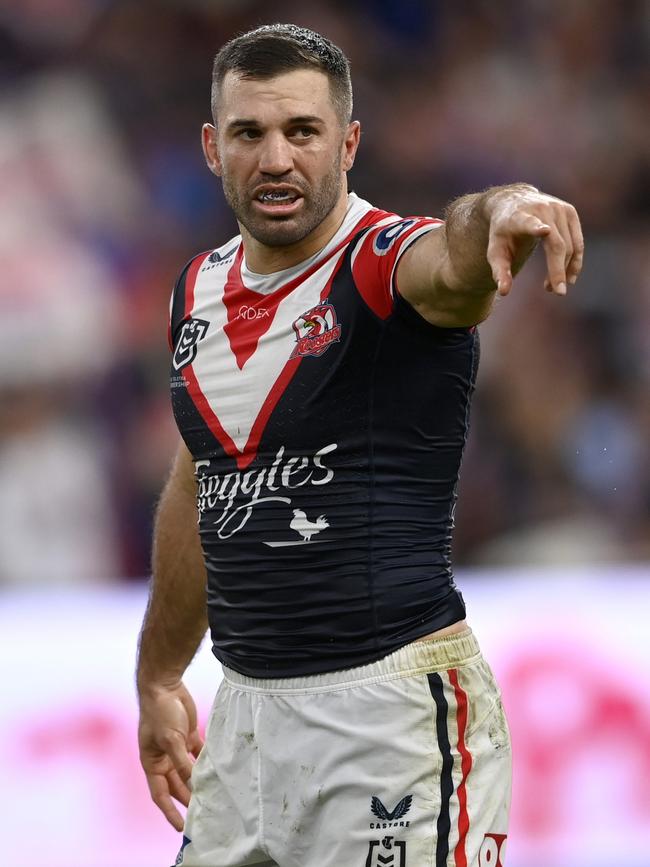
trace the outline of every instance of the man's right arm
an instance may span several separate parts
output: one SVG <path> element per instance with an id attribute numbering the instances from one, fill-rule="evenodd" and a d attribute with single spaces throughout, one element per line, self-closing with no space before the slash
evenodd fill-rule
<path id="1" fill-rule="evenodd" d="M 202 745 L 194 702 L 182 682 L 182 676 L 195 654 L 207 629 L 206 572 L 198 533 L 195 476 L 191 457 L 185 446 L 181 443 L 157 510 L 154 529 L 153 552 L 153 575 L 148 604 L 139 640 L 137 671 L 137 685 L 140 708 L 139 740 L 140 756 L 153 800 L 176 830 L 183 830 L 183 819 L 173 803 L 174 798 L 187 806 L 192 759 L 197 757 Z"/>

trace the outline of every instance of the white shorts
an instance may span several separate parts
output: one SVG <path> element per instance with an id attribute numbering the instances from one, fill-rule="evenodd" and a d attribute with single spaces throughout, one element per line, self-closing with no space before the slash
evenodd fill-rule
<path id="1" fill-rule="evenodd" d="M 186 821 L 183 848 L 176 862 L 184 867 L 432 867 L 503 867 L 511 785 L 511 750 L 508 729 L 495 680 L 470 630 L 459 634 L 411 644 L 368 666 L 301 678 L 259 680 L 226 669 L 208 723 L 205 745 L 192 771 L 193 790 Z"/>

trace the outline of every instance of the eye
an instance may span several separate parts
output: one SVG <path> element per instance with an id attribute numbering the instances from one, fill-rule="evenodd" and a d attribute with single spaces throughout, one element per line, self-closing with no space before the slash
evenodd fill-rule
<path id="1" fill-rule="evenodd" d="M 293 134 L 296 138 L 303 139 L 311 138 L 313 136 L 317 134 L 317 130 L 315 128 L 307 126 L 297 127 L 293 132 Z"/>
<path id="2" fill-rule="evenodd" d="M 237 137 L 246 141 L 251 141 L 259 138 L 261 134 L 259 130 L 254 128 L 243 128 L 237 132 Z"/>

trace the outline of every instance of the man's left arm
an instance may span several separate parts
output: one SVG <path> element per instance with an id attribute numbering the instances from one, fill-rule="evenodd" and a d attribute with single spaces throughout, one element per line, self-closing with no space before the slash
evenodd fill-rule
<path id="1" fill-rule="evenodd" d="M 543 246 L 546 262 L 545 288 L 558 295 L 566 295 L 567 287 L 575 282 L 581 270 L 584 246 L 579 219 L 574 206 L 525 184 L 513 184 L 462 197 L 448 205 L 444 228 L 433 230 L 413 244 L 403 255 L 397 266 L 396 283 L 400 294 L 430 323 L 444 327 L 461 327 L 475 325 L 488 317 L 496 292 L 504 296 L 511 290 L 513 278 L 523 266 L 538 242 Z"/>

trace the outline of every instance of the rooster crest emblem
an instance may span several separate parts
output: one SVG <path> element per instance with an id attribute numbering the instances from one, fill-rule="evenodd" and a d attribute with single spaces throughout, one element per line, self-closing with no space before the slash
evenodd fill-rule
<path id="1" fill-rule="evenodd" d="M 341 333 L 341 325 L 337 323 L 336 313 L 332 304 L 324 302 L 306 311 L 292 323 L 296 338 L 296 344 L 292 353 L 291 358 L 310 355 L 315 356 L 320 356 L 334 343 L 340 341 Z"/>
<path id="2" fill-rule="evenodd" d="M 304 542 L 309 542 L 313 536 L 328 528 L 329 524 L 324 515 L 319 515 L 315 522 L 308 520 L 305 512 L 300 509 L 293 509 L 294 516 L 290 523 L 290 528 L 300 534 Z"/>
<path id="3" fill-rule="evenodd" d="M 412 795 L 408 795 L 401 799 L 392 812 L 389 812 L 377 796 L 373 796 L 371 802 L 371 812 L 379 819 L 385 821 L 396 821 L 403 817 L 410 809 L 412 801 Z"/>

